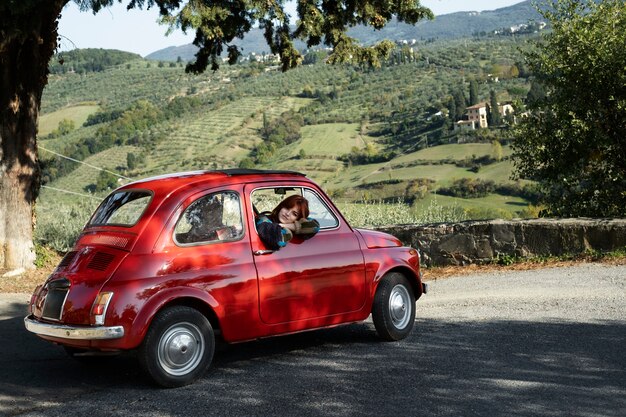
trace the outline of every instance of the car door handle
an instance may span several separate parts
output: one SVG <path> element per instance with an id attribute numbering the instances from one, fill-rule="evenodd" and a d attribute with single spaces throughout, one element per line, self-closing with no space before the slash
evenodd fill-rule
<path id="1" fill-rule="evenodd" d="M 273 250 L 256 250 L 258 251 L 254 251 L 254 255 L 257 256 L 265 255 L 270 254 L 274 252 Z"/>

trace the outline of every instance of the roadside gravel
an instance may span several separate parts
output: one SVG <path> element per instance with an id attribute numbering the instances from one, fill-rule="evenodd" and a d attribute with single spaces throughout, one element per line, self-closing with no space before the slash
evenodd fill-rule
<path id="1" fill-rule="evenodd" d="M 591 322 L 609 320 L 626 321 L 626 266 L 597 263 L 582 263 L 571 266 L 519 271 L 500 270 L 464 276 L 451 276 L 445 279 L 429 281 L 430 293 L 418 302 L 419 311 L 424 312 L 428 318 L 452 320 L 491 320 L 495 319 L 508 320 L 564 320 L 582 322 Z"/>

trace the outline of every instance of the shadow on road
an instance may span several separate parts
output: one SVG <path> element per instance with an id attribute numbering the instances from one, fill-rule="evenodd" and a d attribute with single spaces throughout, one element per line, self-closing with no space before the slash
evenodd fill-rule
<path id="1" fill-rule="evenodd" d="M 152 415 L 158 411 L 163 415 L 206 415 L 208 409 L 215 415 L 297 415 L 301 416 L 370 415 L 403 415 L 480 416 L 503 415 L 529 416 L 580 415 L 623 416 L 626 409 L 626 324 L 622 322 L 591 323 L 502 321 L 450 322 L 445 321 L 417 322 L 413 334 L 406 341 L 389 343 L 378 342 L 371 324 L 365 323 L 223 347 L 216 354 L 214 365 L 205 377 L 192 386 L 174 390 L 161 390 L 153 387 L 141 374 L 133 357 L 117 357 L 100 366 L 86 367 L 67 357 L 62 349 L 40 340 L 23 329 L 24 305 L 10 305 L 11 318 L 0 321 L 4 355 L 0 361 L 0 414 L 13 415 L 43 407 L 48 415 L 94 415 L 106 405 L 110 416 Z M 117 407 L 105 402 L 115 396 Z"/>

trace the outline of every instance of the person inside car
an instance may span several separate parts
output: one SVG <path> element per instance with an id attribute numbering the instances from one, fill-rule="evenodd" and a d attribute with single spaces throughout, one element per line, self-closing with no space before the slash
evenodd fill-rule
<path id="1" fill-rule="evenodd" d="M 293 195 L 286 198 L 274 208 L 271 212 L 262 212 L 257 216 L 256 225 L 258 233 L 261 239 L 269 249 L 278 250 L 283 247 L 292 239 L 294 235 L 302 239 L 308 239 L 314 236 L 319 230 L 319 224 L 316 219 L 309 218 L 309 210 L 308 201 L 303 197 L 299 195 Z"/>

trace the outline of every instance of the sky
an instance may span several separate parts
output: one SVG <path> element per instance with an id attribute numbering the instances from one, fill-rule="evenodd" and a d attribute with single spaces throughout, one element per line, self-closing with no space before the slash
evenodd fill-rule
<path id="1" fill-rule="evenodd" d="M 125 0 L 124 4 L 115 3 L 112 7 L 104 9 L 94 16 L 92 12 L 80 12 L 74 2 L 70 2 L 63 10 L 59 25 L 60 49 L 62 51 L 78 48 L 93 48 L 116 49 L 136 53 L 143 56 L 167 47 L 184 45 L 193 42 L 193 33 L 185 35 L 179 29 L 166 37 L 167 26 L 158 24 L 158 11 L 154 8 L 150 10 L 126 10 L 125 5 L 129 2 Z M 431 9 L 435 15 L 446 14 L 461 11 L 478 11 L 491 10 L 512 5 L 523 0 L 422 0 L 420 4 Z"/>

